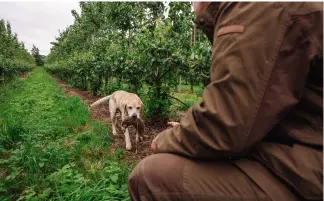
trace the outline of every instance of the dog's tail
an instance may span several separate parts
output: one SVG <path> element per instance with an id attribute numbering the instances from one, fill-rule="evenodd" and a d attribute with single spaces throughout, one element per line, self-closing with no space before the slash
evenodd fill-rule
<path id="1" fill-rule="evenodd" d="M 111 95 L 104 97 L 98 100 L 92 104 L 91 103 L 90 108 L 93 108 L 102 104 L 105 102 L 108 102 L 111 97 Z"/>

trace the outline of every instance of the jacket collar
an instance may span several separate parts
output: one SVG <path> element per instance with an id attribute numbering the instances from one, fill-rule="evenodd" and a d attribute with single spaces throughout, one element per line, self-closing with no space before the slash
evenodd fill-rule
<path id="1" fill-rule="evenodd" d="M 211 43 L 212 45 L 213 43 L 213 39 L 215 26 L 216 20 L 216 14 L 217 14 L 221 3 L 219 2 L 212 2 L 203 12 L 196 16 L 194 21 L 197 26 L 197 28 L 201 29 L 206 35 Z"/>

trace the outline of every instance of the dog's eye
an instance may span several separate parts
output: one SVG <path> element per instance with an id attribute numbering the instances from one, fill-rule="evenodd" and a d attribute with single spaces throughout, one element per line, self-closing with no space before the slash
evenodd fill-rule
<path id="1" fill-rule="evenodd" d="M 127 107 L 131 110 L 133 108 L 131 107 Z"/>
<path id="2" fill-rule="evenodd" d="M 137 110 L 140 110 L 140 107 L 137 107 Z"/>

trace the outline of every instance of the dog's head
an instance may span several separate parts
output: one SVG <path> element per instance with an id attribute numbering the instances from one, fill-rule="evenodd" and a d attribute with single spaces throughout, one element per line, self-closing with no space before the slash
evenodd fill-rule
<path id="1" fill-rule="evenodd" d="M 135 119 L 141 119 L 142 114 L 143 116 L 144 107 L 144 103 L 143 105 L 142 101 L 138 100 L 130 100 L 132 101 L 127 101 L 127 103 L 125 105 L 125 111 L 127 115 L 127 116 L 131 117 Z"/>

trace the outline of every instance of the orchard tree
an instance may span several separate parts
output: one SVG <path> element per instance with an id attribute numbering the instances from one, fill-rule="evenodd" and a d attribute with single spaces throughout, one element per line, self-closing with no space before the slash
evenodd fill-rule
<path id="1" fill-rule="evenodd" d="M 0 78 L 1 82 L 8 80 L 17 75 L 25 74 L 26 73 L 34 68 L 33 58 L 28 52 L 25 48 L 24 43 L 18 41 L 18 35 L 12 32 L 11 26 L 9 21 L 5 22 L 2 18 L 0 21 Z"/>
<path id="2" fill-rule="evenodd" d="M 150 117 L 155 117 L 164 121 L 168 115 L 168 109 L 170 105 L 170 90 L 179 83 L 181 77 L 185 80 L 190 80 L 192 86 L 202 82 L 204 75 L 208 75 L 209 54 L 206 43 L 200 44 L 201 40 L 199 33 L 193 34 L 194 27 L 192 22 L 193 16 L 191 4 L 182 2 L 173 2 L 169 4 L 169 17 L 164 17 L 166 7 L 164 2 L 80 2 L 81 13 L 70 11 L 75 20 L 73 24 L 59 33 L 52 45 L 50 53 L 46 59 L 46 70 L 74 86 L 84 89 L 89 89 L 95 94 L 107 94 L 119 89 L 135 92 L 143 95 L 147 108 L 146 114 Z"/>
<path id="3" fill-rule="evenodd" d="M 43 61 L 44 56 L 42 55 L 40 55 L 39 50 L 34 44 L 31 50 L 31 53 L 35 60 L 36 65 L 39 66 L 43 66 L 44 64 L 44 59 Z"/>

